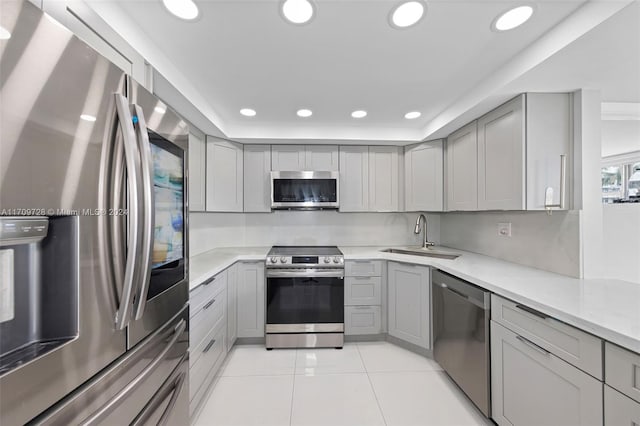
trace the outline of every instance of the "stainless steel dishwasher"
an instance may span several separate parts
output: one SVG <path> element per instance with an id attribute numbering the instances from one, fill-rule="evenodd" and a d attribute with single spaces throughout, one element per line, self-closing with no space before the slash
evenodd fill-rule
<path id="1" fill-rule="evenodd" d="M 490 417 L 490 341 L 489 337 L 490 305 L 490 292 L 439 270 L 432 270 L 433 337 L 434 358 L 485 416 Z"/>

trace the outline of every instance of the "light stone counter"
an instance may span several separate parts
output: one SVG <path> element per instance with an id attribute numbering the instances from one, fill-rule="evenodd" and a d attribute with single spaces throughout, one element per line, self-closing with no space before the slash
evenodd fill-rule
<path id="1" fill-rule="evenodd" d="M 524 304 L 597 336 L 631 350 L 640 353 L 640 284 L 616 280 L 587 280 L 573 278 L 520 265 L 477 254 L 454 249 L 442 248 L 448 251 L 462 254 L 456 260 L 449 260 L 400 254 L 384 253 L 379 250 L 389 247 L 351 247 L 341 246 L 346 260 L 363 259 L 377 259 L 433 266 L 502 296 Z M 191 258 L 191 270 L 190 289 L 195 288 L 205 280 L 238 261 L 249 260 L 265 260 L 269 247 L 252 248 L 219 248 Z"/>

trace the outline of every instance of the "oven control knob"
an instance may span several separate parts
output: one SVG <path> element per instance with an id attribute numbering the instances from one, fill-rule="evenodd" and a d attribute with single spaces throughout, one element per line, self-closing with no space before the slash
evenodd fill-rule
<path id="1" fill-rule="evenodd" d="M 280 261 L 281 263 L 285 263 L 287 262 L 287 258 L 283 256 L 284 257 L 280 257 Z"/>
<path id="2" fill-rule="evenodd" d="M 271 263 L 274 264 L 277 262 L 277 258 L 275 257 L 271 257 L 270 260 Z"/>
<path id="3" fill-rule="evenodd" d="M 333 262 L 336 263 L 340 263 L 341 261 L 340 257 L 337 256 L 333 258 Z"/>
<path id="4" fill-rule="evenodd" d="M 328 257 L 324 257 L 323 261 L 325 262 L 323 263 L 328 263 L 332 260 Z"/>

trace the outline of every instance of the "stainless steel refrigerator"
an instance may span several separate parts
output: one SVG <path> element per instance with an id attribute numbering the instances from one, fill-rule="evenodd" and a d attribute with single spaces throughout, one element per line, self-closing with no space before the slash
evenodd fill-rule
<path id="1" fill-rule="evenodd" d="M 188 270 L 187 169 L 188 127 L 182 119 L 130 77 L 28 1 L 1 0 L 0 24 L 11 36 L 0 40 L 0 423 L 4 426 L 23 424 L 188 424 Z"/>

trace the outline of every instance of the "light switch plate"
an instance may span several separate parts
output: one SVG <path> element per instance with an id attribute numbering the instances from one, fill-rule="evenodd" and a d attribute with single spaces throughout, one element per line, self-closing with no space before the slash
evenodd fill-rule
<path id="1" fill-rule="evenodd" d="M 498 235 L 501 236 L 507 237 L 511 237 L 512 233 L 511 232 L 511 224 L 510 222 L 508 223 L 498 223 Z"/>

